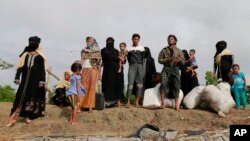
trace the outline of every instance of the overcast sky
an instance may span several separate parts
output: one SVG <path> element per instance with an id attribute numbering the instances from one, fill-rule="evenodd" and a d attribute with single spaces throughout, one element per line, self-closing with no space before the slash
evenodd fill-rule
<path id="1" fill-rule="evenodd" d="M 125 41 L 127 45 L 131 45 L 131 37 L 133 33 L 139 33 L 141 37 L 140 45 L 149 47 L 155 60 L 157 71 L 161 71 L 162 67 L 157 60 L 160 50 L 167 45 L 167 36 L 174 33 L 178 39 L 177 46 L 181 49 L 196 49 L 196 57 L 199 66 L 198 73 L 199 80 L 201 84 L 205 83 L 204 75 L 207 70 L 213 71 L 213 57 L 215 53 L 215 45 L 217 41 L 224 40 L 228 43 L 228 47 L 233 53 L 235 57 L 235 63 L 240 64 L 241 70 L 245 73 L 248 80 L 250 81 L 249 56 L 248 58 L 250 43 L 249 37 L 250 29 L 250 0 L 244 0 L 170 0 L 72 0 L 0 0 L 0 58 L 10 63 L 15 64 L 19 55 L 28 43 L 28 38 L 35 35 L 41 37 L 41 46 L 50 66 L 57 75 L 61 77 L 64 71 L 68 69 L 74 60 L 80 60 L 80 51 L 85 45 L 85 38 L 90 35 L 95 37 L 101 48 L 105 47 L 105 41 L 107 37 L 112 36 L 115 40 L 115 47 L 118 48 L 119 43 Z M 15 69 L 0 71 L 0 85 L 13 84 Z M 57 83 L 53 79 L 52 84 Z M 125 77 L 127 80 L 127 69 Z"/>

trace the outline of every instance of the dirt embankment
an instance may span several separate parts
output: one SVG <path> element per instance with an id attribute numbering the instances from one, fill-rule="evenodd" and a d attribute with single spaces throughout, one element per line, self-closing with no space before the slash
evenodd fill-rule
<path id="1" fill-rule="evenodd" d="M 84 111 L 78 114 L 78 125 L 71 125 L 67 122 L 70 115 L 70 107 L 62 108 L 52 105 L 47 105 L 46 110 L 46 116 L 41 118 L 36 119 L 29 124 L 24 123 L 20 117 L 16 124 L 10 128 L 5 127 L 11 109 L 12 103 L 0 102 L 0 138 L 21 138 L 33 136 L 57 136 L 97 135 L 120 136 L 126 136 L 134 132 L 143 125 L 147 123 L 151 123 L 156 125 L 162 130 L 172 129 L 177 130 L 181 133 L 185 132 L 187 130 L 194 130 L 201 129 L 209 131 L 229 128 L 229 124 L 250 124 L 250 109 L 249 105 L 246 111 L 233 109 L 231 111 L 226 118 L 221 118 L 216 114 L 210 111 L 206 111 L 197 109 L 192 110 L 182 109 L 178 112 L 170 108 L 152 110 L 148 109 L 130 107 L 132 108 L 111 108 L 100 111 L 95 110 L 92 114 Z"/>

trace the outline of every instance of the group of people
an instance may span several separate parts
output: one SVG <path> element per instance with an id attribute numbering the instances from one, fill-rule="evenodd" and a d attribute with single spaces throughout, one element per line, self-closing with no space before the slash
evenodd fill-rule
<path id="1" fill-rule="evenodd" d="M 119 108 L 122 100 L 126 99 L 126 108 L 131 108 L 131 95 L 135 94 L 135 107 L 140 107 L 140 101 L 143 97 L 145 89 L 154 87 L 158 83 L 162 83 L 159 89 L 161 100 L 161 108 L 165 108 L 164 97 L 171 97 L 175 99 L 175 110 L 179 111 L 179 105 L 178 101 L 180 88 L 186 96 L 194 87 L 199 85 L 197 77 L 197 72 L 194 70 L 198 68 L 195 56 L 195 49 L 188 50 L 182 50 L 177 47 L 177 39 L 175 35 L 169 35 L 167 39 L 169 45 L 161 49 L 158 58 L 158 62 L 164 66 L 160 74 L 156 72 L 155 62 L 152 56 L 149 48 L 140 45 L 140 34 L 132 34 L 132 45 L 127 47 L 125 41 L 119 44 L 120 51 L 114 47 L 115 38 L 111 37 L 106 38 L 106 46 L 101 49 L 94 37 L 90 36 L 86 38 L 86 47 L 82 48 L 80 60 L 73 63 L 70 71 L 64 72 L 64 79 L 59 81 L 56 87 L 56 94 L 52 99 L 57 106 L 71 106 L 71 116 L 69 120 L 71 124 L 77 124 L 77 114 L 82 109 L 86 109 L 91 113 L 95 107 L 96 103 L 97 83 L 101 81 L 102 92 L 106 102 L 114 102 Z M 29 38 L 29 44 L 20 56 L 18 61 L 16 77 L 14 82 L 19 85 L 16 96 L 7 126 L 9 127 L 14 125 L 16 121 L 17 113 L 24 118 L 26 123 L 30 123 L 31 120 L 44 115 L 45 107 L 45 67 L 46 59 L 39 49 L 40 38 L 36 36 Z M 239 73 L 239 65 L 233 65 L 233 56 L 226 48 L 226 41 L 221 41 L 216 44 L 217 51 L 214 57 L 214 72 L 217 72 L 217 77 L 232 84 L 233 91 L 235 95 L 237 108 L 239 105 L 239 98 L 247 99 L 243 95 L 244 89 L 246 85 L 246 79 L 242 72 Z M 124 70 L 123 66 L 127 61 L 129 65 L 128 74 L 127 97 L 124 96 Z M 230 75 L 230 71 L 233 66 L 233 75 Z M 22 75 L 21 83 L 19 79 L 21 73 Z M 247 103 L 243 102 L 244 108 Z"/>

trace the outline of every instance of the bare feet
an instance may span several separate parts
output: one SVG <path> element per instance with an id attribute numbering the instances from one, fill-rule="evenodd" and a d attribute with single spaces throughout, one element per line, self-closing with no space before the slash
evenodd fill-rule
<path id="1" fill-rule="evenodd" d="M 6 126 L 6 127 L 10 127 L 14 126 L 15 123 L 11 122 L 9 122 Z"/>
<path id="2" fill-rule="evenodd" d="M 90 113 L 94 112 L 93 111 L 92 107 L 91 110 L 90 108 L 88 112 Z"/>
<path id="3" fill-rule="evenodd" d="M 77 125 L 79 123 L 75 122 L 70 123 L 73 125 Z"/>
<path id="4" fill-rule="evenodd" d="M 165 107 L 162 103 L 160 108 L 162 109 L 166 108 Z"/>
<path id="5" fill-rule="evenodd" d="M 32 120 L 28 119 L 30 118 L 25 118 L 25 123 L 27 123 L 27 124 L 31 123 Z"/>
<path id="6" fill-rule="evenodd" d="M 119 101 L 117 104 L 117 107 L 121 107 L 121 103 Z"/>
<path id="7" fill-rule="evenodd" d="M 163 109 L 165 108 L 165 103 L 163 102 L 162 101 L 161 106 L 160 108 Z"/>
<path id="8" fill-rule="evenodd" d="M 175 109 L 177 111 L 179 111 L 179 106 L 176 106 Z"/>
<path id="9" fill-rule="evenodd" d="M 136 104 L 135 105 L 136 108 L 140 108 L 140 106 L 138 103 Z"/>
<path id="10" fill-rule="evenodd" d="M 130 103 L 127 103 L 125 106 L 125 108 L 130 108 Z"/>

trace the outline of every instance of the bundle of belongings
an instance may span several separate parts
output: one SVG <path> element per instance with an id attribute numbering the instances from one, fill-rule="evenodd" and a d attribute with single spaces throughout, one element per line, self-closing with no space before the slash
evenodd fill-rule
<path id="1" fill-rule="evenodd" d="M 220 117 L 224 117 L 226 116 L 225 114 L 229 113 L 232 107 L 233 108 L 235 106 L 235 102 L 231 94 L 230 90 L 230 86 L 229 84 L 225 82 L 221 82 L 215 86 L 213 85 L 202 86 L 198 86 L 193 89 L 184 97 L 183 103 L 185 107 L 189 109 L 193 109 L 203 104 L 207 105 L 208 107 L 217 113 Z"/>

